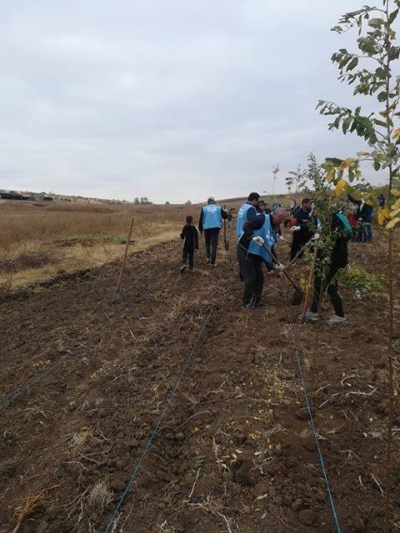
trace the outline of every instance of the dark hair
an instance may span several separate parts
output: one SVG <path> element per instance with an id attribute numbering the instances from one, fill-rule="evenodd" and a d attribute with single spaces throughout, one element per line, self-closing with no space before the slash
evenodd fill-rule
<path id="1" fill-rule="evenodd" d="M 260 195 L 258 193 L 254 192 L 253 192 L 249 194 L 248 199 L 249 202 L 256 200 L 257 202 L 260 198 Z"/>
<path id="2" fill-rule="evenodd" d="M 193 223 L 193 217 L 191 215 L 187 215 L 189 216 L 186 216 L 186 223 L 189 224 Z"/>
<path id="3" fill-rule="evenodd" d="M 310 203 L 312 201 L 308 198 L 303 198 L 301 202 L 302 206 L 303 205 L 306 203 Z"/>

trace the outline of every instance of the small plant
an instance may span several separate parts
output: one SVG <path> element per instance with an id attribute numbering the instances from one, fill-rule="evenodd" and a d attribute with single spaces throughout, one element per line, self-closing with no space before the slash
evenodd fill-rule
<path id="1" fill-rule="evenodd" d="M 190 472 L 192 476 L 193 475 L 197 476 L 199 471 L 205 462 L 206 459 L 205 456 L 196 454 L 196 460 L 193 468 Z"/>
<path id="2" fill-rule="evenodd" d="M 340 280 L 348 287 L 354 290 L 358 289 L 367 292 L 380 292 L 384 290 L 385 284 L 383 276 L 378 274 L 371 273 L 363 268 L 350 267 L 341 271 L 339 275 Z"/>

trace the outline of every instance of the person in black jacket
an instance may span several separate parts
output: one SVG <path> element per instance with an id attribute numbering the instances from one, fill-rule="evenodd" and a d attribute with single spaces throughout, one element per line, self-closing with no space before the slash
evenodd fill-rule
<path id="1" fill-rule="evenodd" d="M 188 260 L 190 270 L 192 271 L 194 267 L 194 256 L 195 250 L 198 250 L 198 232 L 193 222 L 193 217 L 189 215 L 186 218 L 186 223 L 181 232 L 180 237 L 184 239 L 182 259 L 182 265 L 179 272 L 183 273 L 186 268 Z"/>
<path id="2" fill-rule="evenodd" d="M 296 224 L 291 229 L 293 238 L 290 255 L 290 262 L 294 259 L 301 250 L 313 236 L 312 226 L 315 221 L 313 217 L 311 200 L 308 198 L 304 198 L 301 202 L 301 208 L 297 209 L 294 214 L 294 218 L 296 219 Z"/>
<path id="3" fill-rule="evenodd" d="M 318 261 L 322 267 L 322 253 L 319 253 L 318 257 L 320 261 L 317 260 L 317 271 L 314 279 L 313 294 L 313 298 L 311 306 L 304 317 L 306 322 L 312 322 L 317 320 L 322 294 L 326 289 L 335 312 L 334 316 L 328 321 L 329 326 L 348 322 L 344 312 L 343 303 L 342 299 L 338 291 L 337 273 L 348 264 L 348 238 L 344 236 L 343 226 L 337 215 L 333 215 L 331 226 L 332 234 L 334 242 L 330 258 L 330 262 L 327 266 L 324 274 L 318 271 Z"/>
<path id="4" fill-rule="evenodd" d="M 372 224 L 374 216 L 373 210 L 373 206 L 367 203 L 366 203 L 364 199 L 359 200 L 348 194 L 347 196 L 349 201 L 357 206 L 356 214 L 356 218 L 358 222 L 358 233 L 356 238 L 356 242 L 363 244 L 370 244 L 372 239 Z"/>

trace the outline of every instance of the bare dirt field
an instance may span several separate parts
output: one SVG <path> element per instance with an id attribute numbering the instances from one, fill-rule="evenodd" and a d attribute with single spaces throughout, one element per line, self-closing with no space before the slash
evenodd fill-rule
<path id="1" fill-rule="evenodd" d="M 0 533 L 104 533 L 129 480 L 132 482 L 114 531 L 129 533 L 330 533 L 336 531 L 318 452 L 305 405 L 304 391 L 293 340 L 297 347 L 341 531 L 347 533 L 383 531 L 387 410 L 386 323 L 386 293 L 364 292 L 360 301 L 349 288 L 342 287 L 349 322 L 332 330 L 324 322 L 332 313 L 326 302 L 316 350 L 316 326 L 298 323 L 299 308 L 285 306 L 287 293 L 292 291 L 281 278 L 267 275 L 264 292 L 270 308 L 254 313 L 240 309 L 242 287 L 238 277 L 233 234 L 230 230 L 231 252 L 220 251 L 216 269 L 205 266 L 203 243 L 196 257 L 195 272 L 179 274 L 181 243 L 176 239 L 130 255 L 120 305 L 110 301 L 120 265 L 108 264 L 72 275 L 64 274 L 47 283 L 5 294 L 0 303 L 1 328 L 0 347 Z M 394 460 L 392 504 L 392 532 L 400 531 L 400 411 L 396 405 L 394 433 Z M 373 246 L 350 245 L 351 262 L 374 272 L 381 272 L 385 241 L 376 239 Z M 167 402 L 208 315 L 209 319 L 171 403 Z M 399 311 L 397 305 L 395 344 L 398 365 L 400 349 Z M 41 378 L 9 404 L 3 403 L 37 377 Z M 283 242 L 279 249 L 282 261 L 287 251 Z M 142 457 L 141 468 L 131 477 Z"/>

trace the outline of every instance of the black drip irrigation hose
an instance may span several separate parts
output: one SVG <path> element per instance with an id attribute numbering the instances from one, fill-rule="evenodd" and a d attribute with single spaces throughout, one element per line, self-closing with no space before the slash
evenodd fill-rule
<path id="1" fill-rule="evenodd" d="M 172 401 L 184 376 L 186 371 L 192 360 L 196 349 L 204 333 L 206 327 L 209 322 L 215 306 L 213 302 L 194 343 L 178 377 L 177 381 L 170 395 L 165 403 L 162 411 L 157 420 L 153 430 L 146 444 L 138 461 L 135 466 L 127 483 L 124 491 L 115 508 L 111 518 L 104 532 L 105 533 L 109 533 L 114 532 L 119 517 L 119 513 L 127 497 L 132 485 L 151 446 L 154 440 L 162 422 L 172 403 Z"/>
<path id="2" fill-rule="evenodd" d="M 37 376 L 22 388 L 15 392 L 0 404 L 0 412 L 6 408 L 18 398 L 28 391 L 33 386 L 42 380 L 69 359 L 75 355 L 78 351 L 87 346 L 101 333 L 107 328 L 112 325 L 115 321 L 128 312 L 138 303 L 144 299 L 144 297 L 140 296 L 133 301 L 130 305 L 123 310 L 117 313 L 110 319 L 109 319 L 89 337 L 72 350 L 67 350 L 67 353 L 50 366 L 42 373 Z"/>
<path id="3" fill-rule="evenodd" d="M 293 321 L 289 302 L 288 295 L 282 283 L 282 291 L 284 295 L 285 307 L 286 312 L 289 324 L 289 329 L 293 344 L 295 356 L 303 389 L 306 407 L 309 417 L 309 422 L 313 432 L 322 472 L 325 483 L 330 505 L 332 517 L 334 522 L 336 533 L 341 533 L 341 530 L 338 516 L 335 505 L 330 482 L 325 464 L 325 461 L 320 446 L 312 412 L 311 404 L 308 396 L 302 364 L 296 340 Z"/>

